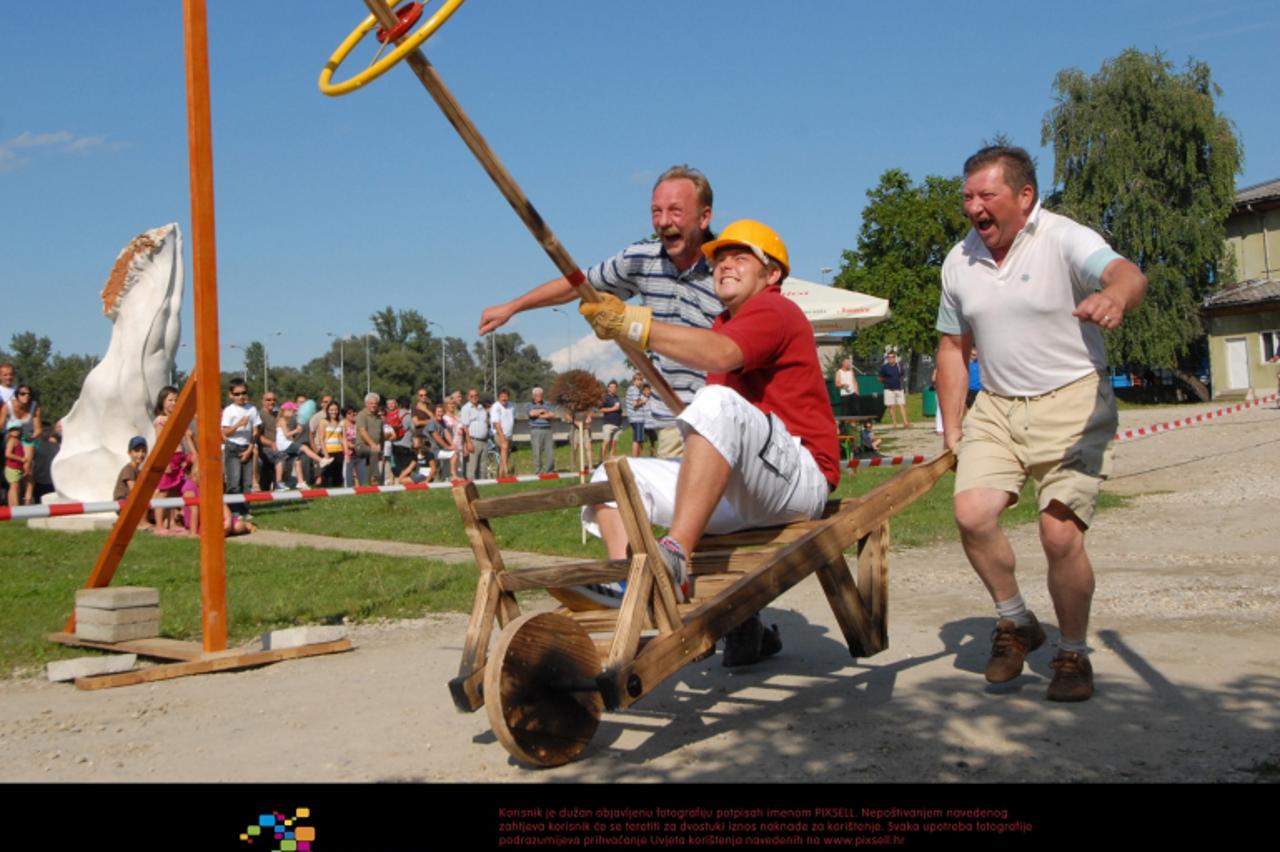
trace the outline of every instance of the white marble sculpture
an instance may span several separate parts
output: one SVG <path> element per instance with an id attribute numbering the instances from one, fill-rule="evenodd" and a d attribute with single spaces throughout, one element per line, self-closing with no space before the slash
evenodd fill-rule
<path id="1" fill-rule="evenodd" d="M 105 356 L 88 374 L 77 401 L 63 421 L 62 447 L 53 464 L 52 473 L 58 501 L 110 501 L 117 475 L 128 460 L 127 444 L 132 436 L 141 435 L 154 447 L 153 409 L 160 389 L 168 383 L 180 336 L 180 312 L 184 281 L 181 234 L 177 224 L 171 224 L 137 235 L 119 254 L 101 294 L 104 315 L 115 324 Z"/>

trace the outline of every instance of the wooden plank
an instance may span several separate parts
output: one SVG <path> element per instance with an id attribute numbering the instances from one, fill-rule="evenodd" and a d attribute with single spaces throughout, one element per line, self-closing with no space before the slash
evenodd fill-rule
<path id="1" fill-rule="evenodd" d="M 870 656 L 883 649 L 878 647 L 877 635 L 846 560 L 841 555 L 817 567 L 816 573 L 852 656 L 856 658 Z"/>
<path id="2" fill-rule="evenodd" d="M 547 566 L 505 571 L 499 575 L 500 587 L 506 591 L 519 591 L 532 589 L 569 587 L 592 583 L 614 582 L 626 579 L 630 561 L 624 560 L 597 560 L 553 566 Z"/>
<path id="3" fill-rule="evenodd" d="M 478 492 L 473 482 L 467 482 L 452 489 L 453 496 L 479 569 L 482 575 L 487 571 L 498 575 L 506 571 L 499 546 L 488 522 L 475 516 L 474 505 L 478 498 Z M 520 616 L 520 609 L 513 594 L 499 592 L 496 604 L 496 615 L 502 627 Z M 494 587 L 496 591 L 499 585 L 495 582 Z"/>
<path id="4" fill-rule="evenodd" d="M 348 638 L 336 641 L 269 651 L 218 653 L 196 660 L 164 664 L 159 666 L 122 673 L 81 678 L 75 680 L 76 687 L 83 690 L 92 690 L 132 685 L 194 675 L 253 667 L 285 660 L 348 651 L 354 647 Z"/>
<path id="5" fill-rule="evenodd" d="M 865 537 L 860 544 L 858 559 L 858 588 L 874 634 L 875 652 L 888 649 L 888 554 L 890 542 L 889 523 L 887 519 Z"/>
<path id="6" fill-rule="evenodd" d="M 472 712 L 483 706 L 483 685 L 486 668 L 482 666 L 475 671 L 465 677 L 459 676 L 449 680 L 449 688 L 456 708 L 463 713 Z"/>
<path id="7" fill-rule="evenodd" d="M 641 630 L 645 627 L 648 616 L 648 605 L 651 599 L 652 577 L 647 566 L 648 556 L 638 552 L 632 559 L 627 588 L 619 611 L 612 645 L 606 664 L 610 669 L 632 661 L 638 649 Z"/>
<path id="8" fill-rule="evenodd" d="M 764 548 L 762 549 L 721 549 L 695 552 L 692 557 L 691 573 L 700 578 L 698 582 L 702 582 L 702 577 L 725 573 L 740 573 L 752 570 L 773 556 L 778 548 Z"/>
<path id="9" fill-rule="evenodd" d="M 672 580 L 667 570 L 636 483 L 628 464 L 624 458 L 615 458 L 606 462 L 606 473 L 614 492 L 618 510 L 633 553 L 645 553 L 648 557 L 646 564 L 654 580 L 653 616 L 661 631 L 669 632 L 678 628 L 681 622 L 677 610 L 677 601 Z"/>
<path id="10" fill-rule="evenodd" d="M 486 498 L 475 501 L 473 508 L 478 518 L 487 519 L 590 505 L 611 501 L 614 495 L 608 482 L 600 482 L 540 491 Z"/>
<path id="11" fill-rule="evenodd" d="M 454 499 L 478 565 L 479 573 L 473 607 L 465 637 L 459 668 L 458 679 L 465 683 L 485 669 L 487 652 L 496 620 L 503 626 L 519 617 L 519 608 L 513 594 L 500 588 L 500 577 L 504 570 L 501 555 L 488 523 L 476 517 L 473 507 L 478 495 L 475 484 L 468 482 L 452 489 Z M 467 713 L 480 705 L 473 700 L 479 698 L 478 691 L 474 696 L 467 694 L 451 684 L 451 693 L 459 710 Z"/>
<path id="12" fill-rule="evenodd" d="M 199 643 L 156 637 L 113 643 L 100 642 L 84 639 L 73 633 L 59 632 L 46 636 L 49 641 L 73 647 L 82 647 L 126 653 L 134 653 L 148 658 L 185 661 L 199 659 L 204 655 Z"/>

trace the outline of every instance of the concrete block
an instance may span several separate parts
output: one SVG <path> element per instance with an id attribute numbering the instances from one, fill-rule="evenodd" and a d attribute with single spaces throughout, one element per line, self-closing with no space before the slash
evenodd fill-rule
<path id="1" fill-rule="evenodd" d="M 77 623 L 76 636 L 86 640 L 111 643 L 139 639 L 157 637 L 160 631 L 160 623 L 159 619 L 122 624 L 111 624 Z"/>
<path id="2" fill-rule="evenodd" d="M 157 588 L 120 586 L 77 590 L 75 597 L 75 605 L 103 609 L 119 609 L 133 607 L 154 606 L 159 604 L 159 593 Z"/>
<path id="3" fill-rule="evenodd" d="M 103 514 L 77 515 L 41 518 L 32 518 L 27 521 L 28 528 L 66 532 L 80 532 L 100 530 L 109 530 L 114 526 L 117 516 L 115 512 Z"/>
<path id="4" fill-rule="evenodd" d="M 272 650 L 338 641 L 347 636 L 347 627 L 340 625 L 310 625 L 279 630 L 262 634 L 261 640 L 263 650 Z"/>
<path id="5" fill-rule="evenodd" d="M 109 655 L 86 657 L 48 663 L 46 668 L 48 680 L 52 682 L 70 681 L 76 678 L 130 671 L 136 667 L 137 654 L 111 654 Z"/>
<path id="6" fill-rule="evenodd" d="M 121 609 L 104 609 L 82 606 L 76 606 L 75 611 L 77 624 L 98 624 L 102 625 L 121 624 L 126 624 L 144 621 L 159 621 L 161 615 L 160 606 L 148 606 L 132 607 Z"/>

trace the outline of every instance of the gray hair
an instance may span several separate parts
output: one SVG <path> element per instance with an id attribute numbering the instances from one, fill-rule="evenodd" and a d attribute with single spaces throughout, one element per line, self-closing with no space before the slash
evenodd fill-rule
<path id="1" fill-rule="evenodd" d="M 364 400 L 366 403 L 372 400 L 375 401 L 380 401 L 381 399 L 380 395 L 375 392 L 370 392 L 365 396 Z"/>

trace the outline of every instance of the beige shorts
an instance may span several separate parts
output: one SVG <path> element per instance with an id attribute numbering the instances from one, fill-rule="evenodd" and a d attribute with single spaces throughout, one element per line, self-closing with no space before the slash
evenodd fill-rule
<path id="1" fill-rule="evenodd" d="M 884 404 L 887 406 L 902 405 L 906 405 L 906 395 L 904 390 L 894 390 L 884 389 Z"/>
<path id="2" fill-rule="evenodd" d="M 999 396 L 982 391 L 963 421 L 963 437 L 957 448 L 958 465 L 954 493 L 976 488 L 990 488 L 1009 492 L 1015 503 L 1028 475 L 1035 479 L 1038 510 L 1043 511 L 1055 500 L 1067 506 L 1086 527 L 1091 523 L 1101 485 L 1110 474 L 1113 459 L 1112 442 L 1119 422 L 1111 382 L 1099 380 L 1099 374 L 1090 374 L 1047 394 L 1031 398 Z"/>
<path id="3" fill-rule="evenodd" d="M 680 458 L 683 454 L 683 441 L 679 428 L 674 426 L 662 428 L 657 430 L 658 437 L 656 451 L 656 457 L 661 458 Z"/>

